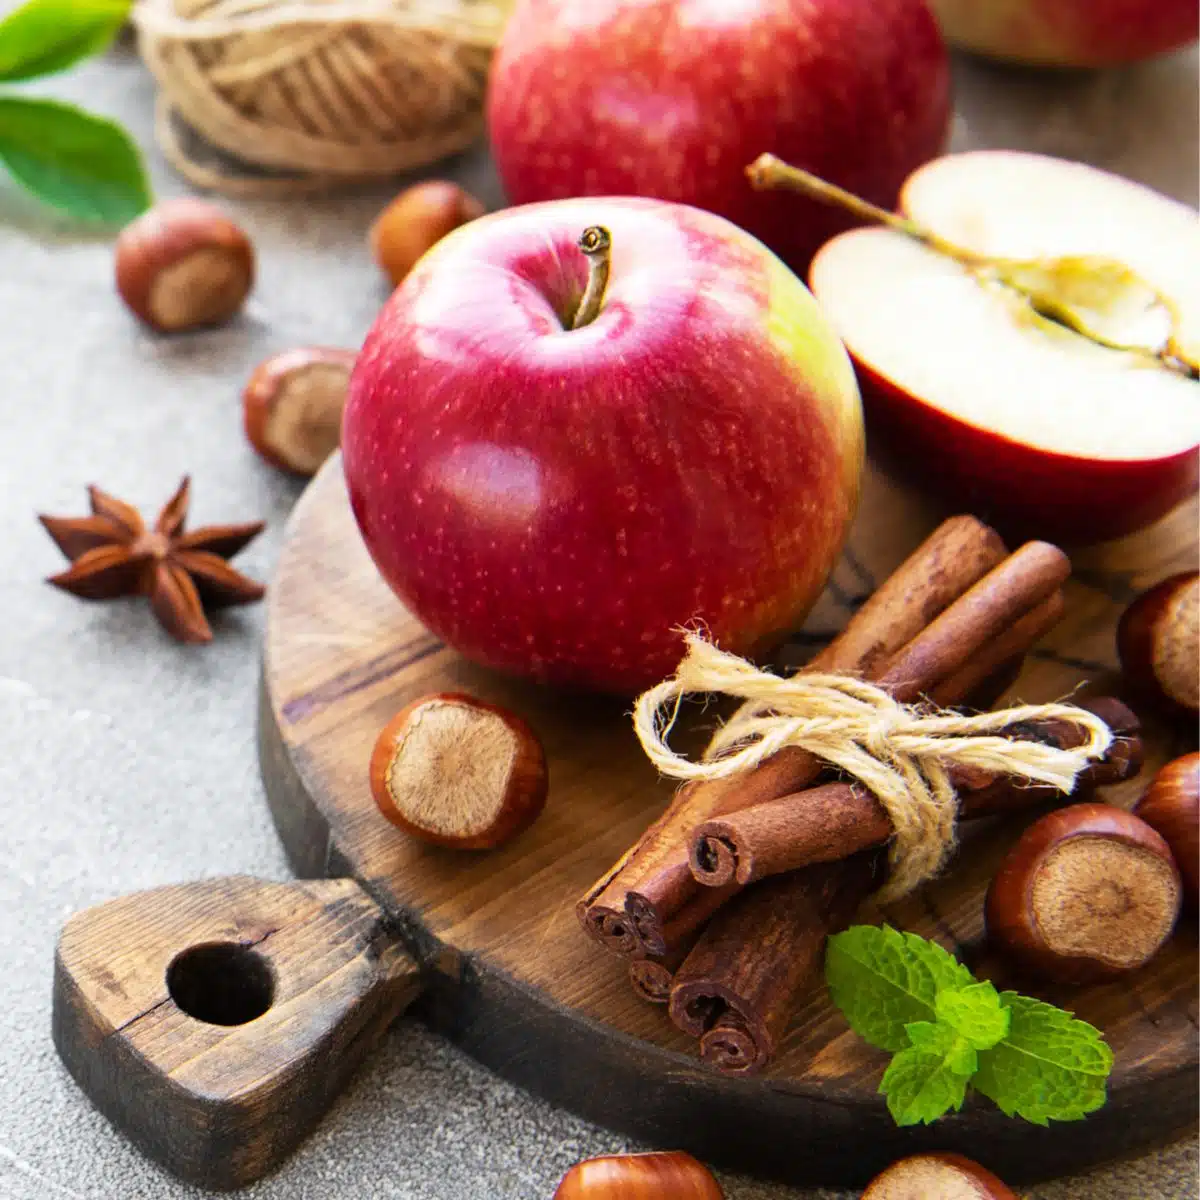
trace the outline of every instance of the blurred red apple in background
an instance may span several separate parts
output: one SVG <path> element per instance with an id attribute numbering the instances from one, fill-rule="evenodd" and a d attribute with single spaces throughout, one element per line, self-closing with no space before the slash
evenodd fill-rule
<path id="1" fill-rule="evenodd" d="M 742 169 L 762 152 L 770 151 L 885 206 L 892 206 L 905 177 L 944 147 L 950 113 L 948 64 L 944 44 L 924 0 L 518 0 L 494 62 L 489 84 L 488 119 L 493 154 L 509 199 L 515 204 L 581 195 L 634 194 L 691 204 L 719 213 L 756 235 L 800 272 L 823 241 L 852 224 L 843 215 L 807 201 L 751 191 Z"/>
<path id="2" fill-rule="evenodd" d="M 1143 356 L 1104 347 L 1032 311 L 1012 289 L 899 232 L 877 228 L 846 232 L 824 247 L 811 266 L 812 289 L 855 359 L 866 402 L 871 444 L 921 482 L 1007 531 L 1072 543 L 1098 542 L 1131 533 L 1159 519 L 1196 490 L 1200 440 L 1200 382 Z M 902 212 L 953 246 L 994 258 L 1044 264 L 1041 284 L 1084 303 L 1123 345 L 1165 344 L 1172 314 L 1154 301 L 1154 291 L 1169 299 L 1177 311 L 1176 344 L 1189 363 L 1200 363 L 1200 226 L 1192 209 L 1141 185 L 1079 163 L 1005 150 L 948 155 L 918 170 L 900 196 Z M 1097 257 L 1129 268 L 1128 278 L 1101 275 L 1087 265 Z M 1057 276 L 1050 266 L 1054 259 L 1074 266 Z"/>
<path id="3" fill-rule="evenodd" d="M 1195 0 L 930 0 L 948 40 L 957 47 L 992 58 L 1034 65 L 1066 67 L 1092 67 L 1137 61 L 1187 45 L 1200 37 L 1200 9 Z"/>
<path id="4" fill-rule="evenodd" d="M 700 621 L 728 651 L 755 654 L 797 627 L 819 594 L 841 547 L 857 501 L 863 446 L 860 400 L 849 359 L 802 282 L 760 243 L 719 216 L 639 198 L 569 200 L 510 209 L 478 219 L 449 235 L 425 256 L 387 303 L 365 343 L 352 378 L 343 427 L 344 466 L 353 510 L 369 550 L 387 583 L 430 629 L 471 659 L 513 674 L 629 695 L 672 673 L 682 655 L 681 624 Z M 590 273 L 580 235 L 599 224 L 611 234 L 611 270 L 598 315 L 571 329 Z"/>

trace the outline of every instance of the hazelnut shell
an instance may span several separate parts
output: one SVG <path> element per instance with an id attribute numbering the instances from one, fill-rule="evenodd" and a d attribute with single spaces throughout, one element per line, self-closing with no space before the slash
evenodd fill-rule
<path id="1" fill-rule="evenodd" d="M 402 192 L 385 208 L 371 227 L 369 238 L 374 258 L 395 287 L 399 285 L 426 251 L 456 228 L 483 215 L 485 209 L 482 203 L 454 182 L 439 180 L 430 180 L 416 184 Z"/>
<path id="2" fill-rule="evenodd" d="M 1170 761 L 1162 767 L 1133 811 L 1162 836 L 1170 848 L 1185 884 L 1186 898 L 1193 911 L 1200 906 L 1200 752 L 1193 752 Z"/>
<path id="3" fill-rule="evenodd" d="M 699 1200 L 724 1200 L 724 1193 L 709 1170 L 693 1156 L 681 1151 L 673 1151 L 598 1157 L 575 1164 L 563 1177 L 552 1200 Z"/>
<path id="4" fill-rule="evenodd" d="M 956 1153 L 945 1152 L 914 1155 L 897 1161 L 876 1176 L 862 1193 L 861 1200 L 1017 1200 L 1016 1194 L 994 1174 L 972 1160 Z"/>
<path id="5" fill-rule="evenodd" d="M 1166 712 L 1194 723 L 1200 712 L 1200 573 L 1193 571 L 1170 576 L 1135 599 L 1120 617 L 1117 633 L 1117 649 L 1125 678 L 1137 693 L 1153 701 Z"/>
<path id="6" fill-rule="evenodd" d="M 1041 978 L 1060 983 L 1080 984 L 1116 977 L 1144 964 L 1154 951 L 1135 962 L 1123 966 L 1085 953 L 1069 953 L 1051 944 L 1034 911 L 1033 888 L 1051 856 L 1075 838 L 1109 839 L 1137 851 L 1146 852 L 1160 859 L 1175 882 L 1174 911 L 1158 942 L 1159 947 L 1169 934 L 1178 914 L 1182 888 L 1169 846 L 1161 836 L 1143 820 L 1123 810 L 1101 803 L 1080 803 L 1047 814 L 1029 826 L 1009 852 L 989 887 L 985 902 L 985 920 L 989 940 L 1007 956 Z"/>
<path id="7" fill-rule="evenodd" d="M 265 460 L 282 469 L 301 475 L 312 475 L 339 444 L 341 420 L 350 375 L 358 355 L 352 350 L 329 347 L 298 347 L 273 356 L 256 366 L 243 391 L 243 426 L 248 441 Z M 305 376 L 313 385 L 305 389 Z"/>
<path id="8" fill-rule="evenodd" d="M 403 707 L 379 733 L 371 758 L 369 772 L 371 792 L 381 813 L 396 826 L 426 842 L 456 849 L 478 850 L 495 848 L 525 830 L 541 813 L 547 795 L 547 769 L 542 745 L 528 725 L 515 714 L 466 694 L 449 692 L 424 695 Z"/>
<path id="9" fill-rule="evenodd" d="M 192 196 L 163 201 L 135 219 L 120 232 L 115 246 L 115 275 L 117 290 L 131 311 L 146 324 L 165 333 L 225 322 L 240 310 L 255 281 L 255 254 L 246 233 L 213 204 Z"/>

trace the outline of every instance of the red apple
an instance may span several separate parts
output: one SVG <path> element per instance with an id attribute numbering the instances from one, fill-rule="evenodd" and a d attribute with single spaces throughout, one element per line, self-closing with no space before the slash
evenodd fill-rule
<path id="1" fill-rule="evenodd" d="M 1091 67 L 1133 62 L 1187 45 L 1200 36 L 1200 10 L 1194 0 L 930 0 L 948 40 L 957 47 L 992 58 L 1026 64 L 1065 67 Z"/>
<path id="2" fill-rule="evenodd" d="M 381 575 L 420 619 L 465 656 L 499 669 L 557 683 L 630 695 L 672 673 L 683 652 L 679 626 L 701 621 L 724 649 L 754 654 L 796 627 L 820 592 L 843 542 L 857 499 L 862 453 L 861 405 L 849 360 L 804 285 L 760 243 L 719 216 L 637 197 L 534 204 L 484 216 L 452 233 L 425 256 L 387 303 L 365 343 L 351 381 L 341 441 L 352 508 Z M 588 278 L 589 260 L 578 246 L 583 231 L 599 224 L 611 233 L 611 271 L 598 316 L 571 329 Z"/>
<path id="3" fill-rule="evenodd" d="M 801 272 L 820 244 L 852 223 L 834 211 L 793 197 L 755 193 L 747 185 L 743 167 L 768 150 L 889 207 L 908 173 L 943 149 L 950 113 L 948 62 L 938 29 L 923 0 L 520 0 L 507 26 L 489 79 L 488 120 L 494 158 L 511 202 L 521 203 L 584 195 L 644 195 L 698 206 L 721 214 L 754 234 Z"/>
<path id="4" fill-rule="evenodd" d="M 1065 542 L 1090 543 L 1130 533 L 1161 517 L 1197 489 L 1200 383 L 1140 357 L 1099 346 L 1057 324 L 1036 317 L 999 284 L 985 285 L 953 259 L 888 228 L 846 232 L 823 248 L 811 267 L 810 285 L 857 362 L 872 445 L 956 503 L 1010 530 Z M 1081 164 L 1016 152 L 982 151 L 944 157 L 919 170 L 904 186 L 901 210 L 949 242 L 981 254 L 1029 260 L 1091 255 L 1118 261 L 1173 302 L 1180 316 L 1178 343 L 1193 363 L 1200 352 L 1200 231 L 1194 211 L 1145 187 Z M 1153 342 L 1169 330 L 1169 315 L 1157 308 L 1144 309 L 1145 288 L 1132 287 L 1113 315 L 1128 311 L 1127 340 Z"/>

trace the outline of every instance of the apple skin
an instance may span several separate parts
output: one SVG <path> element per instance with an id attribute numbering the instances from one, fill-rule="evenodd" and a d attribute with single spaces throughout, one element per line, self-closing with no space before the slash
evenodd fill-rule
<path id="1" fill-rule="evenodd" d="M 948 41 L 954 46 L 990 58 L 1023 64 L 1062 67 L 1095 67 L 1135 62 L 1186 46 L 1200 37 L 1200 10 L 1194 0 L 930 0 Z"/>
<path id="2" fill-rule="evenodd" d="M 974 513 L 1013 541 L 1033 536 L 1069 546 L 1093 544 L 1135 533 L 1164 516 L 1197 491 L 1200 460 L 1194 447 L 1164 458 L 1148 460 L 1099 460 L 1062 454 L 1025 444 L 948 414 L 919 400 L 854 356 L 874 456 L 892 472 L 947 500 L 956 510 Z"/>
<path id="3" fill-rule="evenodd" d="M 630 695 L 673 673 L 684 651 L 679 626 L 700 622 L 724 649 L 755 655 L 796 628 L 818 596 L 840 550 L 857 503 L 863 455 L 862 408 L 849 358 L 805 286 L 764 246 L 723 219 L 692 208 L 636 198 L 569 200 L 514 208 L 479 218 L 437 243 L 391 297 L 369 333 L 352 376 L 343 425 L 343 461 L 353 512 L 375 564 L 394 591 L 431 630 L 470 659 L 502 671 L 570 687 Z M 598 318 L 578 330 L 564 329 L 584 289 L 588 265 L 576 242 L 595 223 L 612 235 L 611 274 Z"/>
<path id="4" fill-rule="evenodd" d="M 703 0 L 518 0 L 493 64 L 488 91 L 488 123 L 493 155 L 510 201 L 517 204 L 583 195 L 642 195 L 698 206 L 726 217 L 754 234 L 801 274 L 821 243 L 854 223 L 837 210 L 791 193 L 753 191 L 744 175 L 745 166 L 767 150 L 886 207 L 892 207 L 905 177 L 944 148 L 951 112 L 947 50 L 924 0 L 739 0 L 735 5 Z"/>

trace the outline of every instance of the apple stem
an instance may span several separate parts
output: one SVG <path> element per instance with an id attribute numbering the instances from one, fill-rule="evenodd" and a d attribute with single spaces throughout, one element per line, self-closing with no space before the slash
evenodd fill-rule
<path id="1" fill-rule="evenodd" d="M 605 227 L 596 225 L 585 229 L 578 242 L 578 247 L 588 259 L 588 277 L 584 293 L 570 327 L 574 330 L 591 323 L 599 314 L 604 298 L 610 271 L 611 235 Z"/>
<path id="2" fill-rule="evenodd" d="M 746 174 L 756 191 L 782 188 L 798 192 L 828 204 L 843 208 L 864 221 L 878 223 L 923 243 L 964 263 L 974 264 L 979 258 L 970 252 L 946 242 L 934 233 L 908 218 L 880 207 L 807 171 L 789 164 L 769 153 L 764 153 L 746 168 Z"/>

